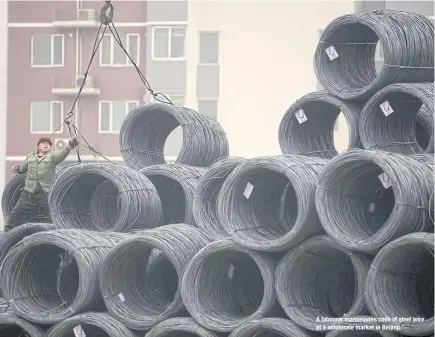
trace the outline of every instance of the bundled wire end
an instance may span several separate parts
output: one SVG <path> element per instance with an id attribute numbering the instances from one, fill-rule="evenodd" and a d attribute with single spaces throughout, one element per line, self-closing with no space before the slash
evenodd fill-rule
<path id="1" fill-rule="evenodd" d="M 407 84 L 399 83 L 390 85 L 382 89 L 372 96 L 363 109 L 360 117 L 359 128 L 360 135 L 363 146 L 367 149 L 377 149 L 386 151 L 403 153 L 407 154 L 418 153 L 433 153 L 434 149 L 434 140 L 433 136 L 434 130 L 433 122 L 434 98 L 434 87 L 433 83 L 411 83 Z"/>
<path id="2" fill-rule="evenodd" d="M 328 236 L 321 235 L 308 239 L 287 253 L 278 264 L 275 277 L 277 297 L 280 304 L 290 319 L 296 324 L 312 331 L 316 331 L 319 324 L 316 320 L 320 317 L 326 317 L 337 318 L 365 313 L 364 286 L 368 270 L 370 266 L 370 260 L 365 256 L 340 247 Z"/>
<path id="3" fill-rule="evenodd" d="M 315 208 L 314 196 L 318 177 L 327 161 L 325 159 L 293 155 L 289 156 L 263 157 L 253 158 L 245 161 L 225 180 L 218 197 L 217 209 L 219 222 L 230 237 L 241 245 L 252 249 L 266 251 L 284 251 L 309 237 L 323 232 Z"/>
<path id="4" fill-rule="evenodd" d="M 343 113 L 347 123 L 348 133 L 349 139 L 348 144 L 348 148 L 362 148 L 358 133 L 358 121 L 362 105 L 356 103 L 346 102 L 330 94 L 326 91 L 309 93 L 295 102 L 286 112 L 280 123 L 279 130 L 279 141 L 281 149 L 284 154 L 301 154 L 314 157 L 331 158 L 338 154 L 334 142 L 334 128 L 340 113 Z"/>
<path id="5" fill-rule="evenodd" d="M 199 180 L 206 169 L 177 164 L 164 164 L 160 165 L 154 165 L 139 171 L 150 180 L 156 189 L 162 205 L 163 211 L 163 224 L 168 224 L 183 223 L 195 225 L 195 221 L 192 207 L 194 199 L 194 193 Z"/>
<path id="6" fill-rule="evenodd" d="M 36 233 L 26 237 L 15 245 L 6 256 L 0 270 L 2 277 L 0 282 L 4 297 L 10 303 L 12 308 L 20 317 L 39 324 L 53 324 L 87 310 L 100 310 L 104 308 L 103 302 L 98 287 L 98 272 L 103 259 L 111 249 L 124 235 L 75 230 L 54 230 Z"/>
<path id="7" fill-rule="evenodd" d="M 357 99 L 361 100 L 366 99 L 385 86 L 394 83 L 434 82 L 434 21 L 423 15 L 406 12 L 390 10 L 381 10 L 383 11 L 362 12 L 345 15 L 333 20 L 324 30 L 316 50 L 314 59 L 316 76 L 323 86 L 332 94 L 344 99 L 353 100 Z M 379 74 L 376 73 L 375 53 L 378 41 L 383 46 L 384 63 Z"/>
<path id="8" fill-rule="evenodd" d="M 311 337 L 316 336 L 310 332 L 309 332 L 304 329 L 299 327 L 287 319 L 279 318 L 263 318 L 258 320 L 254 320 L 245 323 L 241 325 L 232 332 L 228 337 L 252 337 L 269 336 L 273 337 L 277 336 L 296 337 Z"/>
<path id="9" fill-rule="evenodd" d="M 197 323 L 194 319 L 190 318 L 171 318 L 162 322 L 157 325 L 146 334 L 145 337 L 218 337 L 218 335 L 211 331 L 203 327 Z"/>
<path id="10" fill-rule="evenodd" d="M 162 223 L 162 209 L 158 194 L 153 184 L 143 174 L 124 166 L 111 164 L 81 163 L 82 164 L 71 165 L 59 172 L 51 188 L 49 196 L 49 204 L 54 225 L 58 228 L 76 228 L 103 231 L 123 231 L 156 227 Z M 116 206 L 115 210 L 109 206 L 114 206 L 114 201 L 99 203 L 95 200 L 107 192 L 113 199 L 116 195 Z"/>
<path id="11" fill-rule="evenodd" d="M 229 157 L 216 161 L 202 176 L 197 185 L 193 202 L 193 213 L 197 226 L 205 232 L 209 236 L 214 239 L 220 238 L 224 238 L 228 236 L 224 228 L 218 219 L 217 212 L 217 203 L 218 195 L 227 177 L 233 173 L 233 172 L 245 159 L 238 157 Z"/>
<path id="12" fill-rule="evenodd" d="M 270 257 L 243 247 L 229 240 L 219 240 L 211 243 L 199 251 L 189 263 L 183 276 L 181 288 L 181 293 L 185 307 L 193 318 L 204 327 L 219 332 L 230 332 L 243 323 L 253 320 L 262 318 L 273 310 L 275 302 L 274 275 L 276 264 Z"/>
<path id="13" fill-rule="evenodd" d="M 350 317 L 344 317 L 340 323 L 335 322 L 329 323 L 325 323 L 329 330 L 325 337 L 400 337 L 394 332 L 386 330 L 390 329 L 397 332 L 398 331 L 393 329 L 399 326 L 394 322 L 386 320 L 388 319 L 395 319 L 390 317 L 385 317 L 379 318 L 368 316 L 354 316 Z M 380 326 L 382 330 L 369 330 L 376 325 Z M 358 328 L 364 327 L 367 326 L 367 330 L 358 330 Z"/>
<path id="14" fill-rule="evenodd" d="M 44 337 L 66 337 L 75 336 L 79 337 L 83 336 L 96 337 L 140 337 L 135 333 L 127 328 L 121 323 L 108 314 L 106 313 L 89 312 L 69 318 L 53 326 L 49 329 Z"/>
<path id="15" fill-rule="evenodd" d="M 39 327 L 31 323 L 12 314 L 0 314 L 0 336 L 11 337 L 44 337 L 44 331 Z"/>
<path id="16" fill-rule="evenodd" d="M 181 126 L 183 133 L 182 147 L 175 163 L 201 167 L 208 167 L 217 159 L 228 156 L 229 146 L 227 138 L 221 125 L 213 118 L 188 108 L 162 103 L 152 103 L 134 109 L 127 115 L 122 124 L 120 132 L 120 146 L 122 157 L 128 166 L 138 169 L 153 165 L 166 163 L 164 156 L 164 147 L 166 139 L 175 128 Z"/>
<path id="17" fill-rule="evenodd" d="M 434 331 L 434 233 L 412 233 L 404 236 L 388 244 L 382 248 L 373 261 L 367 277 L 365 292 L 367 306 L 371 314 L 375 317 L 410 317 L 412 321 L 397 323 L 400 327 L 400 333 L 407 336 L 424 336 L 433 335 Z"/>
<path id="18" fill-rule="evenodd" d="M 326 232 L 339 244 L 350 249 L 372 254 L 377 252 L 383 245 L 403 235 L 414 232 L 426 231 L 431 225 L 429 206 L 429 201 L 434 189 L 433 184 L 433 166 L 424 164 L 410 156 L 377 151 L 361 150 L 351 150 L 334 158 L 325 168 L 320 176 L 316 196 L 316 207 L 321 222 Z"/>
<path id="19" fill-rule="evenodd" d="M 208 243 L 208 239 L 201 231 L 194 227 L 186 224 L 179 224 L 175 225 L 166 225 L 158 228 L 145 230 L 123 241 L 112 250 L 105 260 L 101 269 L 100 280 L 100 287 L 107 308 L 111 314 L 133 330 L 147 330 L 166 319 L 180 313 L 184 308 L 178 288 L 187 263 L 200 249 Z M 164 255 L 169 262 L 165 271 L 157 273 L 155 268 L 151 267 L 156 258 L 155 249 Z M 163 279 L 160 276 L 171 277 L 171 281 Z M 176 275 L 175 280 L 170 276 Z"/>

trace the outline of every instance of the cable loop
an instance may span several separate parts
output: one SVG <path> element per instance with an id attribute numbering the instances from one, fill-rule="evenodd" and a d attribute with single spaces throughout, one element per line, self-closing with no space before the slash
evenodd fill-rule
<path id="1" fill-rule="evenodd" d="M 114 8 L 111 3 L 110 1 L 105 1 L 105 5 L 103 5 L 100 11 L 100 23 L 105 26 L 108 26 L 111 22 L 112 24 L 114 13 Z"/>

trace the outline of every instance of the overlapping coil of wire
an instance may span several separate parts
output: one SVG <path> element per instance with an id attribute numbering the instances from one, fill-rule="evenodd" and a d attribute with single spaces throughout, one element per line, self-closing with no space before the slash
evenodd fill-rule
<path id="1" fill-rule="evenodd" d="M 223 129 L 217 120 L 204 114 L 188 108 L 162 103 L 151 103 L 134 109 L 127 115 L 122 124 L 119 137 L 121 154 L 128 166 L 138 169 L 153 165 L 166 163 L 164 156 L 164 147 L 166 139 L 175 128 L 182 126 L 183 139 L 180 151 L 175 163 L 201 167 L 207 167 L 220 158 L 228 156 L 229 146 L 227 138 Z"/>
<path id="2" fill-rule="evenodd" d="M 219 335 L 203 327 L 197 323 L 194 319 L 185 317 L 175 318 L 170 318 L 160 323 L 146 333 L 145 337 L 219 337 Z"/>
<path id="3" fill-rule="evenodd" d="M 232 332 L 228 337 L 244 337 L 265 336 L 276 337 L 280 336 L 293 337 L 314 337 L 315 335 L 308 331 L 304 329 L 299 327 L 289 320 L 281 318 L 261 318 L 263 319 L 254 320 L 245 323 L 241 325 Z"/>
<path id="4" fill-rule="evenodd" d="M 8 314 L 0 314 L 0 336 L 9 337 L 44 337 L 44 330 L 40 327 L 31 323 L 12 314 L 6 313 Z"/>

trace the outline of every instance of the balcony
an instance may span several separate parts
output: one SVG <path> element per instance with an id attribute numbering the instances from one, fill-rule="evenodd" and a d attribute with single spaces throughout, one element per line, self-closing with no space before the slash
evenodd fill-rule
<path id="1" fill-rule="evenodd" d="M 68 11 L 54 10 L 53 23 L 54 27 L 59 28 L 94 28 L 99 27 L 100 23 L 99 18 L 99 13 L 94 9 L 77 9 Z"/>
<path id="2" fill-rule="evenodd" d="M 83 82 L 84 76 L 80 75 L 73 81 L 64 78 L 59 76 L 54 78 L 52 89 L 52 94 L 60 96 L 68 96 L 77 95 L 80 89 L 80 87 Z M 95 96 L 100 94 L 100 89 L 97 84 L 94 78 L 89 74 L 86 79 L 86 83 L 82 90 L 81 95 L 86 96 Z"/>

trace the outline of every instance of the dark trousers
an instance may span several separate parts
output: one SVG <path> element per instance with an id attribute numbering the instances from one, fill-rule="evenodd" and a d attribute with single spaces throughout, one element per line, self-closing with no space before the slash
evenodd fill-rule
<path id="1" fill-rule="evenodd" d="M 10 215 L 5 228 L 5 231 L 7 231 L 28 222 L 38 222 L 51 223 L 51 220 L 48 203 L 48 195 L 38 184 L 38 186 L 33 194 L 25 190 L 23 190 L 17 203 Z"/>

